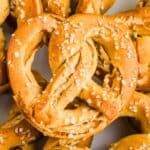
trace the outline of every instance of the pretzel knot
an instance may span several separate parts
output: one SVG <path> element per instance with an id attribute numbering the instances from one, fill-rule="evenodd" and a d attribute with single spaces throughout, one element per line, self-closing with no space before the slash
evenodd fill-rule
<path id="1" fill-rule="evenodd" d="M 10 80 L 14 94 L 15 100 L 26 116 L 34 126 L 47 135 L 60 138 L 72 138 L 77 139 L 92 135 L 105 127 L 116 118 L 121 110 L 131 97 L 135 88 L 137 76 L 137 64 L 136 53 L 132 42 L 128 34 L 126 33 L 127 29 L 121 24 L 116 24 L 107 18 L 100 17 L 95 15 L 76 15 L 68 19 L 58 27 L 58 21 L 62 20 L 55 16 L 44 14 L 45 15 L 28 20 L 28 24 L 21 26 L 15 33 L 10 42 L 10 46 L 8 51 L 9 73 Z M 50 55 L 49 59 L 51 68 L 53 73 L 53 77 L 47 86 L 43 92 L 31 72 L 31 65 L 38 46 L 42 38 L 43 32 L 45 30 L 51 32 L 56 29 L 51 36 L 49 48 Z M 92 78 L 96 70 L 98 61 L 98 53 L 97 49 L 100 44 L 107 57 L 108 66 L 108 71 L 104 77 L 101 85 L 94 82 Z M 128 58 L 128 53 L 130 53 L 132 57 Z M 105 57 L 103 62 L 105 63 Z"/>

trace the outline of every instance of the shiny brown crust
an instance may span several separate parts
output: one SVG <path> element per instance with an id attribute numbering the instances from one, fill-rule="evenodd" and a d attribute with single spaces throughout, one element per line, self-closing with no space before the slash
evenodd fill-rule
<path id="1" fill-rule="evenodd" d="M 76 11 L 76 13 L 85 13 L 98 14 L 102 14 L 104 13 L 114 4 L 115 0 L 79 0 L 78 5 Z"/>
<path id="2" fill-rule="evenodd" d="M 124 138 L 113 144 L 112 144 L 111 148 L 108 149 L 111 150 L 149 150 L 150 148 L 150 135 L 146 134 L 138 134 L 134 135 L 128 136 Z"/>
<path id="3" fill-rule="evenodd" d="M 32 17 L 34 17 L 40 15 L 43 11 L 42 3 L 41 0 L 10 0 L 10 7 L 11 15 L 16 18 L 17 18 L 17 24 L 19 25 L 23 23 L 28 19 Z"/>

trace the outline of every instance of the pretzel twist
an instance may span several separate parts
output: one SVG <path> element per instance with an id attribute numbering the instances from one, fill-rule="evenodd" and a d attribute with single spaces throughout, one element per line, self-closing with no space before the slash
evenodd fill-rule
<path id="1" fill-rule="evenodd" d="M 52 79 L 45 91 L 42 92 L 40 88 L 30 72 L 31 61 L 36 51 L 34 49 L 40 42 L 42 35 L 42 31 L 46 29 L 51 32 L 57 25 L 56 20 L 48 15 L 43 15 L 45 16 L 38 17 L 32 20 L 27 24 L 17 30 L 14 37 L 11 40 L 8 55 L 8 60 L 12 63 L 8 65 L 10 80 L 15 96 L 15 100 L 32 124 L 45 134 L 51 136 L 60 138 L 78 139 L 90 136 L 107 126 L 107 124 L 117 117 L 118 113 L 130 98 L 135 88 L 135 84 L 131 79 L 136 79 L 137 62 L 134 48 L 129 36 L 126 36 L 125 27 L 121 25 L 111 22 L 107 23 L 108 20 L 94 15 L 77 15 L 66 21 L 71 23 L 73 21 L 73 25 L 81 27 L 80 23 L 83 23 L 83 27 L 80 29 L 84 32 L 77 32 L 82 34 L 75 35 L 77 40 L 79 43 L 74 46 L 82 45 L 70 54 L 70 51 L 67 51 L 67 47 L 64 49 L 66 52 L 65 56 L 60 54 L 60 49 L 55 47 L 57 58 L 54 65 L 52 58 L 51 61 L 51 66 L 54 74 L 53 81 Z M 120 72 L 117 73 L 123 81 L 126 80 L 127 87 L 121 86 L 121 92 L 113 99 L 112 94 L 110 97 L 112 98 L 111 102 L 102 99 L 102 95 L 100 92 L 100 98 L 96 98 L 101 102 L 102 100 L 102 108 L 97 101 L 96 109 L 98 106 L 98 111 L 92 109 L 82 102 L 76 109 L 65 109 L 68 104 L 72 103 L 75 97 L 80 95 L 85 86 L 90 87 L 90 93 L 92 84 L 93 85 L 99 88 L 101 93 L 104 89 L 97 85 L 90 79 L 93 75 L 95 71 L 97 63 L 97 53 L 95 48 L 93 42 L 85 43 L 84 42 L 80 43 L 85 38 L 89 38 L 94 37 L 106 45 L 108 41 L 112 43 L 107 51 L 110 57 L 110 60 L 113 64 Z M 52 36 L 52 45 L 49 46 L 51 50 L 55 40 L 58 39 L 57 32 L 58 31 L 63 35 L 61 40 L 57 40 L 58 44 L 63 40 L 64 36 L 63 32 L 66 30 L 63 27 L 67 22 L 59 26 Z M 117 40 L 122 41 L 124 47 L 119 47 L 120 51 L 115 47 Z M 92 17 L 93 22 L 86 27 L 87 20 Z M 129 59 L 127 56 L 127 49 L 131 52 L 133 57 Z M 119 56 L 124 58 L 124 59 L 115 63 L 115 58 Z M 114 42 L 113 37 L 105 38 L 112 33 L 117 38 Z M 130 65 L 130 69 L 136 72 L 126 71 L 128 64 Z M 16 38 L 23 44 L 19 45 L 16 42 Z M 82 36 L 90 29 L 92 29 L 86 36 Z M 120 80 L 117 85 L 114 85 L 114 89 L 118 85 L 122 84 Z M 31 85 L 32 90 L 26 85 Z M 111 107 L 109 111 L 107 111 L 107 107 Z M 131 47 L 126 47 L 126 43 Z M 52 57 L 54 52 L 54 51 L 51 51 Z M 16 80 L 20 84 L 15 84 Z M 69 32 L 72 32 L 69 27 Z M 104 29 L 104 32 L 99 32 Z M 102 116 L 99 110 L 103 113 Z M 32 36 L 30 35 L 32 30 Z M 19 34 L 23 32 L 25 34 Z M 110 114 L 111 111 L 113 115 Z M 84 114 L 88 113 L 88 115 Z"/>

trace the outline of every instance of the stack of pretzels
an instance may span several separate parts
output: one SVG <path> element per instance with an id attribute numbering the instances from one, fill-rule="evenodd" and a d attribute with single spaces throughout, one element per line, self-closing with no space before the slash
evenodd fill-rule
<path id="1" fill-rule="evenodd" d="M 115 2 L 115 0 L 37 0 L 4 0 L 0 0 L 0 23 L 1 25 L 9 14 L 7 24 L 14 27 L 15 29 L 11 36 L 8 46 L 8 50 L 4 51 L 4 36 L 0 28 L 0 94 L 11 88 L 13 95 L 14 103 L 11 108 L 6 122 L 0 126 L 0 149 L 5 150 L 13 149 L 32 150 L 37 149 L 36 145 L 42 137 L 48 137 L 46 142 L 43 147 L 43 150 L 86 150 L 90 149 L 93 136 L 109 126 L 112 122 L 121 117 L 125 117 L 130 118 L 129 122 L 133 128 L 138 129 L 135 135 L 130 135 L 111 145 L 109 150 L 150 150 L 150 51 L 150 0 L 139 0 L 135 9 L 110 16 L 103 15 Z M 31 68 L 36 54 L 44 44 L 48 47 L 48 60 L 52 76 L 51 80 L 47 81 L 36 71 Z"/>

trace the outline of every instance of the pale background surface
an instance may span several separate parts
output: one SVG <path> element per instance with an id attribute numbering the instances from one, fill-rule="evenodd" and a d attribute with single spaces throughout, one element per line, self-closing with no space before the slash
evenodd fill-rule
<path id="1" fill-rule="evenodd" d="M 92 145 L 92 150 L 107 150 L 109 145 L 122 137 L 126 135 L 129 135 L 131 132 L 128 125 L 126 120 L 120 119 L 116 121 L 113 124 L 108 127 L 102 132 L 95 136 Z M 33 65 L 33 69 L 34 68 L 37 70 L 42 73 L 43 77 L 44 77 L 47 79 L 51 78 L 50 77 L 50 72 L 48 68 L 48 62 L 45 60 L 49 60 L 47 58 L 47 51 L 45 46 L 41 51 L 37 54 L 36 59 Z M 114 5 L 107 13 L 108 14 L 112 14 L 126 10 L 130 10 L 130 9 L 135 7 L 136 1 L 137 0 L 117 0 L 117 1 Z M 1 123 L 6 119 L 8 111 L 10 107 L 12 102 L 11 103 L 12 97 L 11 99 L 11 94 L 2 94 L 4 95 L 0 95 L 0 123 Z M 5 31 L 8 39 L 9 37 L 8 31 L 9 33 L 10 31 L 10 29 L 6 28 L 5 27 Z"/>

